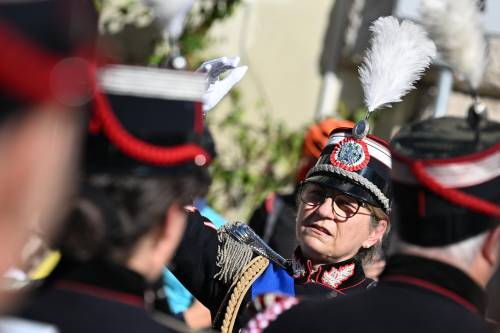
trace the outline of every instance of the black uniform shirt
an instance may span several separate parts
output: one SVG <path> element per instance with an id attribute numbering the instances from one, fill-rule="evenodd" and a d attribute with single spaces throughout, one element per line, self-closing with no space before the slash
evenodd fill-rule
<path id="1" fill-rule="evenodd" d="M 355 295 L 328 300 L 311 300 L 302 302 L 283 313 L 276 319 L 266 324 L 266 332 L 304 332 L 308 331 L 321 332 L 382 332 L 386 333 L 397 332 L 419 333 L 446 332 L 491 332 L 484 321 L 485 295 L 481 288 L 461 270 L 440 262 L 415 256 L 397 255 L 390 259 L 385 270 L 381 276 L 377 287 Z M 253 327 L 262 327 L 261 322 L 252 322 Z"/>
<path id="2" fill-rule="evenodd" d="M 20 316 L 26 319 L 52 324 L 58 328 L 61 333 L 118 332 L 175 332 L 176 330 L 166 327 L 153 319 L 146 309 L 145 294 L 152 295 L 148 290 L 154 290 L 154 286 L 147 284 L 141 275 L 124 267 L 105 261 L 98 260 L 72 269 L 54 271 L 53 277 L 32 297 L 21 311 Z M 162 320 L 179 324 L 175 319 L 162 315 Z"/>
<path id="3" fill-rule="evenodd" d="M 222 315 L 226 308 L 228 297 L 234 285 L 234 280 L 226 281 L 215 277 L 221 268 L 217 263 L 217 259 L 220 255 L 219 250 L 224 247 L 220 236 L 211 222 L 201 216 L 198 212 L 190 214 L 187 228 L 182 241 L 173 260 L 172 271 L 187 289 L 201 302 L 210 309 L 215 329 L 221 327 Z M 295 293 L 301 297 L 318 296 L 329 297 L 364 291 L 374 281 L 365 277 L 361 264 L 357 260 L 352 259 L 339 263 L 313 267 L 310 261 L 303 258 L 297 250 L 294 261 L 294 271 L 300 272 L 293 277 Z M 250 288 L 241 303 L 241 311 L 252 301 L 252 289 Z M 244 324 L 248 318 L 241 312 L 236 327 Z M 246 266 L 244 262 L 234 262 L 233 266 Z"/>

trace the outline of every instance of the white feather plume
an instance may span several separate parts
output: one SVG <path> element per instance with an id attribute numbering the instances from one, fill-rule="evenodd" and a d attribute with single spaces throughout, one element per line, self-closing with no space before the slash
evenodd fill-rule
<path id="1" fill-rule="evenodd" d="M 437 45 L 439 51 L 443 57 L 443 60 L 449 64 L 457 74 L 462 75 L 469 83 L 472 89 L 476 90 L 479 86 L 485 70 L 487 49 L 486 41 L 480 19 L 479 9 L 477 4 L 477 0 L 422 0 L 420 9 L 422 22 Z"/>
<path id="2" fill-rule="evenodd" d="M 370 113 L 383 106 L 390 106 L 390 103 L 397 102 L 407 93 L 414 88 L 414 82 L 418 80 L 429 65 L 436 52 L 435 44 L 428 38 L 424 29 L 411 21 L 405 20 L 400 23 L 396 18 L 391 16 L 378 18 L 370 28 L 373 34 L 370 47 L 359 69 L 360 78 L 364 91 L 365 103 Z"/>

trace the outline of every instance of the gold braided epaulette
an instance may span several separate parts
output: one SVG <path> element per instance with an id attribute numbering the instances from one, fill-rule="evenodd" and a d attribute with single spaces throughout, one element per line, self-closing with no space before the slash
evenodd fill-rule
<path id="1" fill-rule="evenodd" d="M 241 304 L 246 294 L 254 282 L 265 270 L 269 264 L 269 260 L 262 256 L 257 256 L 250 261 L 244 268 L 231 293 L 224 316 L 221 328 L 221 333 L 231 333 L 233 329 Z"/>

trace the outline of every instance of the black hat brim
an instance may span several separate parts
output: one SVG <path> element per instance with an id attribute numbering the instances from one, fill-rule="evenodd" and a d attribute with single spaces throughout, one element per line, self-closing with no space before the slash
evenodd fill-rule
<path id="1" fill-rule="evenodd" d="M 383 208 L 382 206 L 368 190 L 361 186 L 341 176 L 328 173 L 329 174 L 320 174 L 309 177 L 305 180 L 308 182 L 315 182 L 346 194 L 352 197 L 367 203 L 375 207 Z"/>

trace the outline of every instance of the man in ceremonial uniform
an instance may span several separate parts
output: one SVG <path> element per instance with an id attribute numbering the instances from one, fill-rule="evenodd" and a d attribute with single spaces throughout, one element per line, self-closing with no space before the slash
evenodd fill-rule
<path id="1" fill-rule="evenodd" d="M 393 169 L 392 176 L 395 212 L 393 218 L 397 219 L 397 230 L 401 240 L 396 254 L 390 258 L 377 287 L 362 294 L 331 301 L 305 301 L 293 306 L 298 301 L 291 299 L 278 301 L 292 308 L 278 317 L 270 312 L 273 307 L 284 308 L 274 304 L 250 322 L 247 332 L 303 332 L 307 330 L 318 332 L 335 330 L 353 332 L 379 331 L 390 332 L 489 332 L 484 318 L 486 306 L 485 286 L 498 265 L 500 253 L 500 142 L 500 124 L 483 119 L 477 121 L 448 117 L 420 121 L 405 127 L 392 139 Z M 474 106 L 471 110 L 469 119 L 477 119 Z"/>
<path id="2" fill-rule="evenodd" d="M 316 163 L 321 154 L 321 151 L 328 141 L 329 135 L 335 128 L 344 127 L 351 127 L 354 125 L 351 121 L 326 118 L 310 126 L 304 135 L 304 139 L 301 157 L 298 164 L 293 191 L 288 193 L 273 192 L 269 194 L 261 205 L 254 210 L 248 223 L 251 228 L 274 250 L 283 257 L 291 257 L 298 244 L 295 235 L 295 222 L 298 204 L 297 200 L 297 195 L 300 188 L 300 183 L 304 180 L 307 173 Z"/>
<path id="3" fill-rule="evenodd" d="M 358 140 L 354 138 L 351 127 L 333 131 L 319 161 L 309 172 L 298 193 L 299 206 L 296 229 L 299 245 L 292 260 L 285 260 L 269 248 L 246 225 L 236 224 L 225 226 L 217 231 L 210 221 L 204 220 L 196 211 L 191 215 L 185 235 L 173 261 L 172 270 L 183 284 L 203 303 L 212 311 L 214 326 L 228 332 L 241 325 L 240 309 L 256 296 L 269 291 L 276 291 L 294 295 L 328 295 L 332 297 L 365 290 L 373 280 L 365 278 L 361 262 L 375 252 L 388 228 L 388 214 L 390 207 L 390 188 L 387 181 L 390 169 L 390 155 L 384 141 L 370 135 Z"/>
<path id="4" fill-rule="evenodd" d="M 389 227 L 389 214 L 391 207 L 391 191 L 389 177 L 391 166 L 391 158 L 386 142 L 369 134 L 368 118 L 375 110 L 389 103 L 399 101 L 429 64 L 435 50 L 434 44 L 426 37 L 425 31 L 412 23 L 406 21 L 400 25 L 396 18 L 378 19 L 373 29 L 376 40 L 392 37 L 385 54 L 374 46 L 376 61 L 368 60 L 361 76 L 365 91 L 368 115 L 353 128 L 339 128 L 332 132 L 315 166 L 310 169 L 299 189 L 297 199 L 299 203 L 296 224 L 296 234 L 299 245 L 291 261 L 285 260 L 265 245 L 249 227 L 242 224 L 228 225 L 216 232 L 209 221 L 200 221 L 199 215 L 193 214 L 184 238 L 174 259 L 173 271 L 182 283 L 203 303 L 212 311 L 213 325 L 228 333 L 238 328 L 244 320 L 241 309 L 258 295 L 270 292 L 307 297 L 315 296 L 332 297 L 364 291 L 373 284 L 365 277 L 361 262 L 370 258 L 380 244 Z M 387 58 L 404 52 L 409 56 L 400 56 L 399 67 L 388 66 Z M 404 80 L 400 80 L 401 72 L 393 68 L 408 69 Z M 389 84 L 393 87 L 388 94 L 380 94 Z M 413 35 L 414 45 L 405 41 Z M 392 39 L 404 41 L 399 44 Z M 381 44 L 377 40 L 373 45 Z"/>

